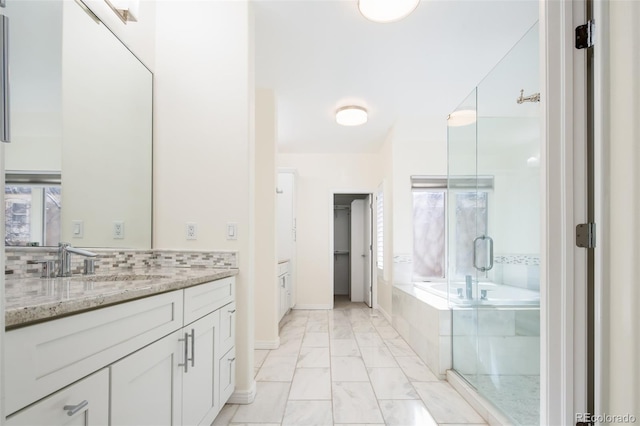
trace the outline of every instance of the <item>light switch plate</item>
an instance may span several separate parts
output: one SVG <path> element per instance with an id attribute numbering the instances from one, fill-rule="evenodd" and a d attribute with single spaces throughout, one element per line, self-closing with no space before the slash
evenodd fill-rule
<path id="1" fill-rule="evenodd" d="M 237 240 L 237 223 L 227 223 L 226 232 L 226 236 L 227 240 Z"/>
<path id="2" fill-rule="evenodd" d="M 83 220 L 72 220 L 72 237 L 75 238 L 83 238 L 84 230 L 83 224 Z"/>

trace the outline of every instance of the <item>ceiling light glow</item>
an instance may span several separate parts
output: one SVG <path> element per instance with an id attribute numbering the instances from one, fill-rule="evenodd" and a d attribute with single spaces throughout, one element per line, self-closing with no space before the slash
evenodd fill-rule
<path id="1" fill-rule="evenodd" d="M 346 107 L 339 108 L 336 112 L 336 122 L 341 125 L 346 126 L 357 126 L 366 123 L 368 118 L 367 111 L 365 108 L 357 106 L 344 106 Z"/>
<path id="2" fill-rule="evenodd" d="M 386 23 L 398 21 L 404 18 L 413 12 L 418 5 L 420 0 L 358 0 L 358 7 L 361 14 L 368 20 L 379 23 Z"/>

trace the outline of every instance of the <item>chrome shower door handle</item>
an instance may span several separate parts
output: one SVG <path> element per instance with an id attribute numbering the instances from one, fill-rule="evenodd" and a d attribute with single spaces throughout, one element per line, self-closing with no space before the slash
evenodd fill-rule
<path id="1" fill-rule="evenodd" d="M 7 143 L 10 143 L 10 118 L 9 85 L 9 19 L 4 15 L 0 15 L 0 71 L 1 75 L 0 80 L 0 87 L 2 91 L 0 102 L 0 141 Z"/>
<path id="2" fill-rule="evenodd" d="M 482 235 L 475 238 L 473 242 L 473 264 L 474 268 L 482 272 L 486 272 L 492 269 L 494 265 L 493 243 L 493 239 L 486 235 Z M 477 244 L 479 240 L 488 241 L 489 247 L 489 264 L 486 266 L 479 266 L 477 262 Z"/>

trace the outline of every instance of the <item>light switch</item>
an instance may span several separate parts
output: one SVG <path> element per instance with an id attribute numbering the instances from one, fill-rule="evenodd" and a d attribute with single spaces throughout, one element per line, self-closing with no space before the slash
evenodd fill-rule
<path id="1" fill-rule="evenodd" d="M 235 223 L 227 223 L 227 227 L 226 236 L 228 240 L 237 240 L 237 224 Z"/>
<path id="2" fill-rule="evenodd" d="M 73 220 L 72 223 L 72 237 L 75 238 L 83 238 L 83 221 L 81 220 Z"/>

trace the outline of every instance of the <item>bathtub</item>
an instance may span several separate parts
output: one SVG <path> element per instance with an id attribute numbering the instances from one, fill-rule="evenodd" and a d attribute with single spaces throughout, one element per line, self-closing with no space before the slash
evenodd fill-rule
<path id="1" fill-rule="evenodd" d="M 463 296 L 466 292 L 466 284 L 463 282 L 453 282 L 450 285 L 444 282 L 419 282 L 413 284 L 418 288 L 448 300 L 451 305 L 468 305 L 472 304 L 476 305 L 499 306 L 539 306 L 540 300 L 539 292 L 527 289 L 505 285 L 501 285 L 489 282 L 474 283 L 472 299 L 468 300 Z M 483 298 L 479 298 L 478 293 L 487 295 Z"/>

